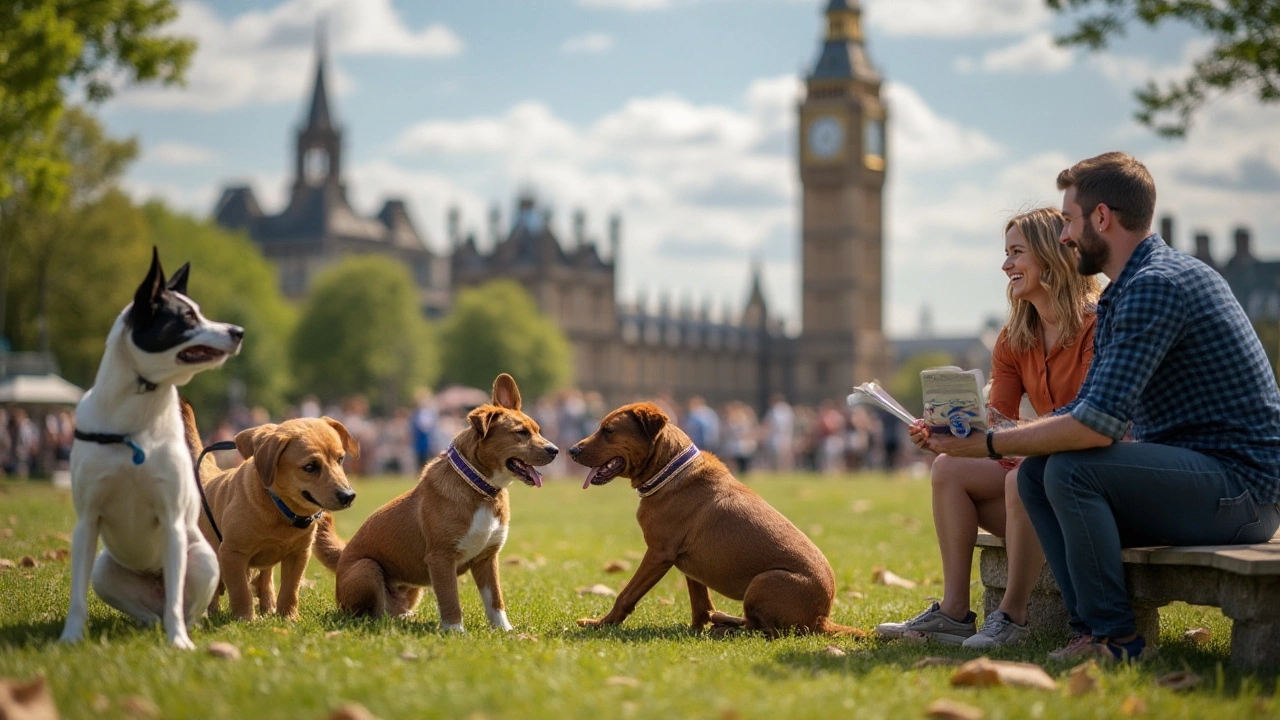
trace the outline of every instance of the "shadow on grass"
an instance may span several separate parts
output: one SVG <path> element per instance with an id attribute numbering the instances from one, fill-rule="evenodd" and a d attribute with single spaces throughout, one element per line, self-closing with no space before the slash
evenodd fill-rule
<path id="1" fill-rule="evenodd" d="M 14 649 L 33 648 L 43 650 L 48 649 L 57 645 L 65 623 L 65 617 L 51 620 L 20 622 L 0 627 L 0 649 Z M 150 635 L 157 632 L 156 626 L 144 626 L 122 617 L 99 619 L 91 617 L 85 628 L 85 642 L 94 642 L 99 638 L 105 637 L 109 640 L 129 640 L 142 635 Z"/>

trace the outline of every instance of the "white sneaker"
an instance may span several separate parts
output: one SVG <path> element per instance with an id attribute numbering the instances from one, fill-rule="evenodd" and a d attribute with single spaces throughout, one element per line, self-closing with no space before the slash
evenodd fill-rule
<path id="1" fill-rule="evenodd" d="M 976 615 L 970 611 L 964 621 L 957 621 L 941 611 L 939 603 L 933 602 L 930 607 L 915 617 L 904 622 L 879 624 L 874 630 L 880 638 L 891 639 L 901 638 L 906 632 L 913 632 L 946 644 L 958 645 L 976 633 Z"/>
<path id="2" fill-rule="evenodd" d="M 982 628 L 974 635 L 961 642 L 963 647 L 973 649 L 986 649 L 1018 644 L 1026 640 L 1029 635 L 1028 626 L 1015 624 L 1009 615 L 1003 611 L 997 610 L 987 617 Z"/>

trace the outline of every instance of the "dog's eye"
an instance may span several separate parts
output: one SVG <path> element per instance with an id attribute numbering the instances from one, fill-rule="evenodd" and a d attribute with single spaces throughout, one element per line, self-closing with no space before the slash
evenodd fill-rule
<path id="1" fill-rule="evenodd" d="M 531 433 L 527 428 L 522 428 L 518 430 L 517 429 L 516 434 L 523 437 L 531 437 Z"/>
<path id="2" fill-rule="evenodd" d="M 184 319 L 191 322 L 195 322 L 197 319 L 196 315 L 194 311 L 190 309 L 186 309 L 183 314 Z"/>
<path id="3" fill-rule="evenodd" d="M 604 435 L 612 435 L 613 431 L 612 427 L 605 427 L 601 428 L 601 433 Z"/>
<path id="4" fill-rule="evenodd" d="M 308 473 L 314 473 L 318 471 L 320 466 L 314 461 L 307 464 L 303 467 L 303 470 Z"/>

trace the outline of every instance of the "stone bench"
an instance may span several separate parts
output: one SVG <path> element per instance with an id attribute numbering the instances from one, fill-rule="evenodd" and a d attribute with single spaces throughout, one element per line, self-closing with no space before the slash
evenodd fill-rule
<path id="1" fill-rule="evenodd" d="M 1122 551 L 1129 597 L 1135 612 L 1138 632 L 1152 642 L 1159 637 L 1159 607 L 1174 601 L 1218 607 L 1233 621 L 1231 640 L 1231 662 L 1236 667 L 1248 670 L 1280 666 L 1280 532 L 1269 543 L 1254 545 L 1131 548 Z M 1003 540 L 985 532 L 979 533 L 980 575 L 984 588 L 984 610 L 988 614 L 997 610 L 1007 583 L 1007 559 Z M 1035 585 L 1029 605 L 1028 622 L 1032 629 L 1067 630 L 1067 614 L 1058 588 L 1046 564 Z"/>

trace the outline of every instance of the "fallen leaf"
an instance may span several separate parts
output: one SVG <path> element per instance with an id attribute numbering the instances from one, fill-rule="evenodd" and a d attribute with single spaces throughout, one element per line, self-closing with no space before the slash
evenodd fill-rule
<path id="1" fill-rule="evenodd" d="M 942 720 L 979 720 L 984 717 L 984 713 L 981 709 L 945 698 L 936 700 L 926 707 L 926 716 Z"/>
<path id="2" fill-rule="evenodd" d="M 377 720 L 377 717 L 364 707 L 357 703 L 346 703 L 336 709 L 328 716 L 327 720 Z"/>
<path id="3" fill-rule="evenodd" d="M 529 564 L 528 560 L 522 556 L 518 555 L 510 555 L 503 559 L 503 564 L 509 566 L 525 566 Z"/>
<path id="4" fill-rule="evenodd" d="M 289 635 L 290 633 L 289 629 L 285 628 L 275 627 L 271 629 L 274 633 L 282 635 Z"/>
<path id="5" fill-rule="evenodd" d="M 69 534 L 61 532 L 47 532 L 42 535 L 46 539 L 55 539 L 70 544 L 71 540 L 71 536 Z"/>
<path id="6" fill-rule="evenodd" d="M 17 567 L 14 561 L 4 558 L 0 558 L 0 569 L 5 569 Z"/>
<path id="7" fill-rule="evenodd" d="M 337 637 L 342 634 L 342 630 L 332 630 L 325 633 L 325 639 L 332 639 Z"/>
<path id="8" fill-rule="evenodd" d="M 63 548 L 51 549 L 46 551 L 42 554 L 42 558 L 47 560 L 60 561 L 66 560 L 69 556 L 69 549 Z"/>
<path id="9" fill-rule="evenodd" d="M 56 720 L 59 716 L 54 698 L 44 677 L 38 675 L 28 680 L 13 680 L 0 678 L 0 718 L 11 718 L 15 720 Z"/>
<path id="10" fill-rule="evenodd" d="M 1056 682 L 1039 666 L 1034 664 L 1002 661 L 993 661 L 985 656 L 962 664 L 951 678 L 951 684 L 955 686 L 989 687 L 994 686 L 1015 686 L 1051 690 L 1056 689 Z"/>
<path id="11" fill-rule="evenodd" d="M 575 590 L 579 596 L 588 594 L 602 596 L 614 597 L 618 594 L 611 588 L 603 584 L 596 584 L 589 587 L 580 587 Z"/>
<path id="12" fill-rule="evenodd" d="M 912 589 L 918 586 L 916 582 L 901 577 L 886 568 L 880 567 L 875 567 L 872 572 L 872 582 L 877 584 Z"/>
<path id="13" fill-rule="evenodd" d="M 904 631 L 900 639 L 910 644 L 922 645 L 928 643 L 928 636 L 918 631 Z"/>
<path id="14" fill-rule="evenodd" d="M 834 645 L 829 645 L 822 649 L 822 654 L 823 654 L 829 657 L 845 657 L 847 653 L 841 648 L 833 644 Z"/>
<path id="15" fill-rule="evenodd" d="M 310 578 L 305 577 L 301 579 L 299 584 L 301 589 L 307 590 L 314 589 L 317 585 L 316 581 Z"/>
<path id="16" fill-rule="evenodd" d="M 845 594 L 854 599 L 861 600 L 866 598 L 865 594 L 859 591 L 850 591 Z"/>
<path id="17" fill-rule="evenodd" d="M 914 669 L 922 669 L 927 667 L 944 666 L 953 666 L 958 665 L 962 662 L 959 659 L 946 657 L 929 656 L 921 659 L 914 664 Z"/>
<path id="18" fill-rule="evenodd" d="M 34 568 L 38 567 L 38 563 L 35 558 L 29 556 L 23 556 L 19 562 L 19 565 L 25 568 Z"/>
<path id="19" fill-rule="evenodd" d="M 16 526 L 18 522 L 18 519 L 16 515 L 10 515 L 8 518 L 8 524 L 11 526 Z"/>
<path id="20" fill-rule="evenodd" d="M 1127 716 L 1134 716 L 1147 714 L 1147 707 L 1145 701 L 1141 698 L 1135 695 L 1130 695 L 1123 700 L 1120 706 L 1120 714 Z"/>
<path id="21" fill-rule="evenodd" d="M 670 597 L 660 597 L 656 600 L 660 605 L 669 606 L 674 605 L 674 599 Z"/>
<path id="22" fill-rule="evenodd" d="M 147 698 L 140 696 L 129 696 L 120 701 L 121 708 L 129 717 L 136 718 L 158 718 L 161 712 L 154 702 Z"/>
<path id="23" fill-rule="evenodd" d="M 1096 661 L 1091 660 L 1074 667 L 1068 674 L 1068 693 L 1073 696 L 1081 695 L 1094 691 L 1099 687 L 1095 672 L 1097 668 Z"/>
<path id="24" fill-rule="evenodd" d="M 1202 627 L 1188 629 L 1184 634 L 1184 638 L 1196 644 L 1201 645 L 1209 643 L 1212 638 L 1212 634 L 1209 629 Z"/>
<path id="25" fill-rule="evenodd" d="M 538 642 L 539 638 L 535 635 L 527 633 L 520 633 L 516 635 L 516 639 L 524 641 Z"/>
<path id="26" fill-rule="evenodd" d="M 239 649 L 235 646 L 229 643 L 220 641 L 214 641 L 209 644 L 208 649 L 208 653 L 213 656 L 228 660 L 239 660 L 241 656 Z"/>
<path id="27" fill-rule="evenodd" d="M 603 567 L 604 572 L 609 573 L 625 572 L 631 570 L 631 563 L 624 560 L 614 560 L 605 564 Z"/>
<path id="28" fill-rule="evenodd" d="M 410 651 L 404 651 L 399 656 L 401 660 L 409 662 L 413 662 L 419 660 L 419 656 L 417 654 Z"/>
<path id="29" fill-rule="evenodd" d="M 1156 684 L 1167 689 L 1175 691 L 1180 691 L 1193 689 L 1202 683 L 1202 678 L 1198 675 L 1189 671 L 1176 671 L 1178 672 L 1169 673 L 1156 679 Z"/>
<path id="30" fill-rule="evenodd" d="M 613 676 L 606 679 L 605 684 L 611 686 L 622 686 L 626 687 L 637 688 L 641 686 L 641 681 L 635 678 L 624 676 Z"/>
<path id="31" fill-rule="evenodd" d="M 0 529 L 0 537 L 10 538 L 14 536 L 14 530 L 8 527 Z"/>

